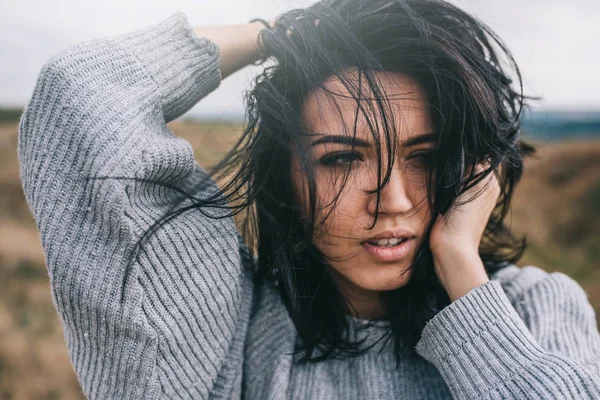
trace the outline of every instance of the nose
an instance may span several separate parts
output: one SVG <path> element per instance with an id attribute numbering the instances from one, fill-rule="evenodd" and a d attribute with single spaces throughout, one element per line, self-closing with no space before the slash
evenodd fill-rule
<path id="1" fill-rule="evenodd" d="M 389 182 L 380 190 L 380 196 L 379 213 L 394 214 L 404 213 L 412 209 L 414 206 L 410 196 L 410 189 L 405 181 L 405 177 L 398 168 L 394 167 L 390 175 Z M 375 213 L 377 198 L 376 194 L 373 194 L 368 204 L 368 212 L 374 216 Z"/>

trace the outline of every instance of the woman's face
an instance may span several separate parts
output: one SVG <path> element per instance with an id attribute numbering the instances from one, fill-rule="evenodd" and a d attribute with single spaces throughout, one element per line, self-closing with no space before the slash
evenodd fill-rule
<path id="1" fill-rule="evenodd" d="M 356 102 L 338 78 L 330 78 L 326 83 L 327 88 L 334 92 L 338 107 L 320 91 L 313 92 L 305 99 L 302 110 L 303 124 L 310 136 L 303 137 L 314 162 L 318 203 L 321 207 L 316 217 L 330 213 L 323 226 L 315 235 L 314 244 L 329 260 L 333 275 L 343 292 L 352 297 L 399 288 L 407 283 L 410 277 L 410 271 L 405 274 L 415 257 L 430 218 L 430 209 L 427 201 L 426 178 L 428 155 L 433 145 L 433 127 L 424 94 L 415 80 L 403 74 L 394 72 L 374 72 L 390 102 L 398 145 L 389 182 L 380 192 L 379 216 L 372 230 L 367 229 L 373 224 L 376 208 L 377 194 L 365 192 L 377 188 L 377 148 L 363 112 L 357 113 Z M 300 167 L 297 157 L 292 157 L 293 184 L 297 197 L 305 208 L 308 202 L 306 178 Z M 388 166 L 386 145 L 381 143 L 382 178 Z M 377 111 L 377 104 L 371 100 L 362 100 L 363 109 Z M 358 83 L 358 73 L 348 69 L 349 77 Z M 363 82 L 363 97 L 369 97 L 368 86 Z M 344 173 L 349 165 L 350 173 L 344 186 Z M 352 148 L 352 137 L 356 119 L 356 139 Z M 330 203 L 339 192 L 339 198 L 334 208 Z M 380 139 L 385 141 L 385 135 L 381 130 Z M 378 127 L 383 126 L 378 118 Z M 371 123 L 376 121 L 370 115 Z"/>

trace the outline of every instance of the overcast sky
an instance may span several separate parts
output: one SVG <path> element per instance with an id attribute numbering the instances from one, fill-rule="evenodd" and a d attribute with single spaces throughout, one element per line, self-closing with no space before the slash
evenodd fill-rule
<path id="1" fill-rule="evenodd" d="M 256 17 L 271 18 L 289 9 L 311 5 L 313 1 L 297 0 L 106 0 L 99 1 L 79 0 L 0 0 L 1 7 L 0 18 L 0 105 L 21 106 L 28 100 L 41 66 L 52 55 L 73 44 L 94 38 L 121 33 L 155 23 L 179 10 L 186 12 L 192 25 L 212 25 L 242 23 Z M 452 2 L 473 13 L 484 21 L 502 37 L 514 55 L 522 71 L 527 92 L 545 98 L 537 105 L 542 108 L 581 109 L 600 110 L 600 0 L 456 0 Z M 248 67 L 224 80 L 219 88 L 192 110 L 193 115 L 227 116 L 243 113 L 242 94 L 260 67 Z"/>

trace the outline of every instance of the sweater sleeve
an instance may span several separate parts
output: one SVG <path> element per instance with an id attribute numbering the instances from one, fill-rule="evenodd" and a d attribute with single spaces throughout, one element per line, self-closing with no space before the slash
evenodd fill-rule
<path id="1" fill-rule="evenodd" d="M 138 247 L 141 236 L 156 221 L 173 210 L 173 205 L 190 206 L 192 200 L 180 194 L 181 189 L 201 199 L 219 190 L 195 161 L 191 144 L 171 134 L 165 123 L 184 113 L 220 84 L 219 47 L 206 38 L 197 38 L 181 11 L 154 25 L 124 35 L 81 43 L 50 59 L 41 70 L 35 89 L 20 121 L 18 149 L 23 189 L 40 233 L 50 279 L 52 296 L 63 326 L 70 357 L 84 393 L 91 399 L 130 399 L 236 397 L 241 389 L 242 351 L 252 293 L 251 280 L 243 265 L 243 254 L 232 218 L 212 219 L 205 214 L 219 215 L 219 210 L 191 208 L 163 225 Z"/>
<path id="2" fill-rule="evenodd" d="M 467 399 L 486 398 L 547 399 L 595 399 L 600 398 L 600 337 L 596 325 L 595 314 L 582 288 L 572 279 L 561 273 L 547 273 L 536 267 L 526 267 L 513 278 L 514 282 L 509 291 L 515 295 L 512 305 L 499 280 L 493 280 L 471 291 L 449 305 L 428 322 L 417 345 L 417 352 L 436 366 L 447 384 L 454 398 Z"/>

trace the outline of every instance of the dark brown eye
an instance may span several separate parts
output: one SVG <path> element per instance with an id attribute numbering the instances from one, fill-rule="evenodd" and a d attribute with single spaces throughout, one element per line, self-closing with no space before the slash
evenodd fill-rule
<path id="1" fill-rule="evenodd" d="M 362 161 L 362 157 L 358 153 L 352 152 L 334 152 L 326 155 L 322 157 L 319 161 L 321 165 L 327 166 L 346 165 L 351 164 L 357 161 Z"/>
<path id="2" fill-rule="evenodd" d="M 407 168 L 414 170 L 421 170 L 429 168 L 432 162 L 432 154 L 429 152 L 420 152 L 422 153 L 417 153 L 413 155 L 407 159 Z"/>

